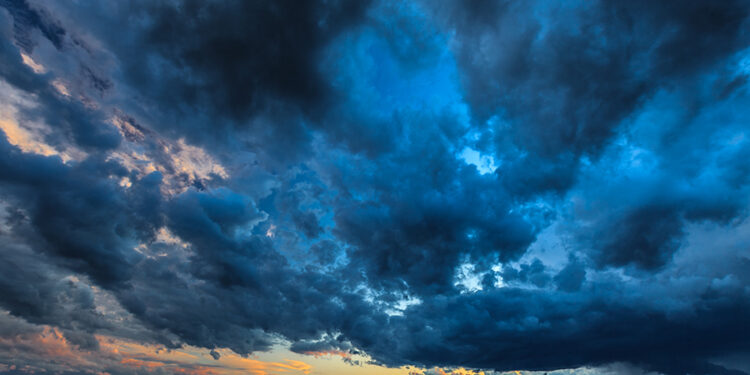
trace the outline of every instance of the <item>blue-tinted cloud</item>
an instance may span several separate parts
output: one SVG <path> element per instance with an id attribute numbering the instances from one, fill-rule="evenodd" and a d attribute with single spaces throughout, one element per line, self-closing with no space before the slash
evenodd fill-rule
<path id="1" fill-rule="evenodd" d="M 23 324 L 54 326 L 79 350 L 97 351 L 99 334 L 175 348 L 185 344 L 203 348 L 215 359 L 223 347 L 244 355 L 285 344 L 297 353 L 330 352 L 367 355 L 375 365 L 545 371 L 621 365 L 664 374 L 749 374 L 750 226 L 747 218 L 750 193 L 748 93 L 750 5 L 744 1 L 630 2 L 343 2 L 146 1 L 66 3 L 2 0 L 0 10 L 0 127 L 0 307 Z"/>

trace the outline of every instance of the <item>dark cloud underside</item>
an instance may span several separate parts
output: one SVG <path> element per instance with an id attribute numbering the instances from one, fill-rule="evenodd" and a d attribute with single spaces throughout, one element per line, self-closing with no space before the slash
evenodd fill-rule
<path id="1" fill-rule="evenodd" d="M 27 0 L 0 0 L 0 340 L 0 357 L 29 364 L 37 353 L 5 347 L 50 326 L 78 349 L 96 354 L 102 335 L 173 348 L 192 344 L 219 362 L 226 348 L 243 355 L 285 344 L 296 353 L 343 353 L 347 363 L 360 364 L 347 355 L 364 355 L 380 366 L 463 367 L 496 371 L 601 368 L 617 363 L 663 374 L 750 374 L 750 225 L 747 219 L 750 191 L 750 113 L 747 78 L 750 73 L 750 3 L 746 1 L 427 2 L 363 1 L 152 1 L 58 3 Z"/>

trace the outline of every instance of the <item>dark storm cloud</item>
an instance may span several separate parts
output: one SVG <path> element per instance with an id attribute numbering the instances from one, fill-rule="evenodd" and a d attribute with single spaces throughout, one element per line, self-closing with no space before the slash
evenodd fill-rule
<path id="1" fill-rule="evenodd" d="M 239 285 L 252 286 L 259 286 L 263 281 L 252 264 L 257 263 L 278 269 L 285 261 L 271 250 L 270 242 L 262 236 L 254 236 L 246 243 L 237 242 L 239 226 L 245 226 L 249 229 L 253 227 L 257 221 L 265 218 L 245 198 L 230 191 L 220 190 L 215 194 L 191 192 L 186 193 L 171 202 L 167 212 L 169 228 L 181 238 L 193 244 L 200 255 L 196 260 L 200 262 L 196 266 L 201 278 L 218 279 L 225 286 Z"/>
<path id="2" fill-rule="evenodd" d="M 300 2 L 290 1 L 270 2 L 220 1 L 186 1 L 181 3 L 148 4 L 144 9 L 151 19 L 143 38 L 149 51 L 156 51 L 167 61 L 183 71 L 163 72 L 171 75 L 165 77 L 156 72 L 145 71 L 139 66 L 134 68 L 152 83 L 165 84 L 169 91 L 160 92 L 162 99 L 172 101 L 179 106 L 188 105 L 205 106 L 221 115 L 243 117 L 268 105 L 267 100 L 289 100 L 305 107 L 325 98 L 327 87 L 317 71 L 316 61 L 319 51 L 328 41 L 344 28 L 359 21 L 367 5 L 366 1 L 351 2 L 325 1 Z"/>
<path id="3" fill-rule="evenodd" d="M 319 123 L 306 121 L 307 117 L 318 118 L 326 112 L 326 106 L 335 100 L 333 89 L 328 79 L 320 73 L 320 54 L 336 36 L 361 23 L 370 1 L 314 1 L 301 3 L 293 1 L 264 2 L 260 1 L 188 1 L 155 3 L 147 1 L 138 1 L 127 4 L 83 4 L 77 12 L 65 10 L 70 18 L 97 19 L 92 26 L 100 31 L 99 36 L 109 43 L 120 64 L 116 73 L 136 96 L 136 100 L 124 104 L 139 117 L 146 119 L 157 127 L 199 143 L 215 145 L 239 135 L 243 147 L 261 155 L 269 154 L 266 163 L 299 159 L 300 155 L 309 154 L 310 127 Z M 113 26 L 126 31 L 127 35 L 111 32 Z"/>
<path id="4" fill-rule="evenodd" d="M 134 240 L 148 240 L 160 223 L 158 208 L 161 198 L 159 193 L 160 175 L 155 173 L 137 181 L 132 191 L 122 192 L 115 178 L 127 177 L 127 170 L 115 163 L 96 160 L 87 160 L 73 167 L 63 164 L 60 158 L 55 156 L 49 157 L 23 153 L 3 137 L 0 141 L 1 156 L 0 161 L 3 199 L 19 209 L 31 224 L 33 231 L 30 235 L 34 245 L 66 259 L 72 268 L 89 274 L 97 281 L 106 285 L 118 283 L 128 279 L 132 264 L 138 260 L 139 254 L 132 250 Z"/>
<path id="5" fill-rule="evenodd" d="M 93 336 L 95 329 L 107 326 L 95 310 L 94 298 L 90 287 L 73 279 L 61 276 L 60 270 L 48 260 L 44 260 L 20 246 L 6 245 L 2 249 L 2 260 L 0 285 L 3 291 L 2 307 L 13 315 L 22 317 L 31 323 L 42 324 L 52 324 L 60 327 L 66 338 L 74 345 L 87 349 L 96 348 L 98 343 Z M 4 237 L 4 241 L 10 243 L 19 239 Z"/>
<path id="6" fill-rule="evenodd" d="M 139 122 L 146 123 L 164 133 L 213 148 L 224 148 L 228 142 L 243 151 L 251 151 L 267 166 L 277 165 L 283 167 L 309 156 L 313 130 L 331 128 L 321 119 L 337 99 L 331 80 L 321 73 L 321 58 L 325 49 L 340 35 L 356 28 L 366 17 L 369 1 L 264 2 L 260 1 L 189 1 L 158 3 L 135 1 L 127 3 L 82 3 L 70 8 L 59 4 L 32 4 L 31 9 L 50 9 L 69 22 L 65 34 L 83 55 L 97 55 L 103 62 L 98 70 L 91 63 L 81 64 L 76 73 L 88 88 L 109 93 L 115 85 L 125 97 L 118 105 Z M 93 51 L 91 45 L 106 44 L 107 52 Z M 58 24 L 57 19 L 40 19 L 39 24 Z M 111 75 L 116 82 L 106 79 L 105 74 Z"/>
<path id="7" fill-rule="evenodd" d="M 26 0 L 3 0 L 0 5 L 9 11 L 13 17 L 13 36 L 16 42 L 23 51 L 27 53 L 31 53 L 37 43 L 32 35 L 33 32 L 39 30 L 56 48 L 61 48 L 66 32 L 62 26 L 42 8 L 38 8 L 32 7 Z"/>
<path id="8" fill-rule="evenodd" d="M 726 63 L 732 62 L 733 55 L 747 46 L 749 4 L 743 1 L 714 3 L 700 1 L 676 3 L 627 2 L 594 2 L 572 6 L 550 4 L 487 2 L 428 4 L 456 35 L 455 42 L 459 64 L 464 68 L 467 97 L 480 121 L 496 116 L 500 118 L 488 122 L 495 142 L 495 153 L 506 160 L 505 166 L 496 171 L 506 188 L 519 197 L 549 191 L 560 193 L 568 191 L 578 180 L 581 157 L 596 159 L 616 135 L 624 122 L 659 90 L 684 90 L 685 118 L 677 123 L 660 125 L 674 134 L 663 142 L 675 142 L 702 107 L 712 105 L 711 101 L 691 97 L 690 92 L 716 72 L 722 72 Z M 705 185 L 700 188 L 717 188 L 726 198 L 721 202 L 699 192 L 675 192 L 681 199 L 658 202 L 634 202 L 603 220 L 603 226 L 592 228 L 595 238 L 592 245 L 601 264 L 622 266 L 632 264 L 651 269 L 663 265 L 681 244 L 684 221 L 715 220 L 721 222 L 739 215 L 744 204 L 743 191 Z M 689 154 L 698 140 L 672 147 L 674 152 Z M 704 165 L 699 156 L 689 166 Z M 619 190 L 617 197 L 628 196 L 628 191 Z M 690 178 L 679 174 L 676 179 Z M 652 186 L 655 191 L 664 187 Z"/>
<path id="9" fill-rule="evenodd" d="M 548 191 L 564 191 L 572 185 L 577 168 L 577 157 L 583 154 L 597 155 L 613 136 L 621 122 L 659 89 L 713 71 L 709 68 L 748 46 L 747 18 L 750 7 L 746 1 L 708 2 L 704 1 L 670 2 L 635 1 L 631 2 L 591 2 L 574 5 L 537 2 L 510 2 L 480 1 L 476 2 L 440 2 L 428 4 L 455 34 L 457 58 L 463 69 L 467 97 L 480 123 L 493 116 L 499 116 L 502 123 L 508 122 L 511 126 L 494 130 L 498 154 L 504 154 L 507 140 L 528 151 L 529 155 L 511 163 L 511 169 L 498 170 L 510 189 L 521 194 Z M 531 184 L 518 184 L 528 179 L 533 179 Z"/>
<path id="10" fill-rule="evenodd" d="M 608 227 L 604 228 L 595 240 L 595 246 L 601 250 L 599 257 L 600 263 L 621 266 L 633 263 L 645 268 L 653 268 L 665 264 L 670 256 L 676 251 L 680 244 L 680 239 L 683 234 L 682 218 L 679 211 L 672 206 L 657 203 L 649 206 L 638 207 L 607 223 Z"/>
<path id="11" fill-rule="evenodd" d="M 324 232 L 319 219 L 323 207 L 317 207 L 325 194 L 325 185 L 322 184 L 311 171 L 302 171 L 291 181 L 286 182 L 278 188 L 286 194 L 279 194 L 275 196 L 275 205 L 279 211 L 287 214 L 293 226 L 305 236 L 309 239 L 314 239 Z"/>
<path id="12" fill-rule="evenodd" d="M 281 335 L 292 342 L 314 339 L 328 332 L 357 332 L 364 328 L 372 332 L 387 322 L 385 314 L 377 312 L 358 295 L 342 292 L 340 279 L 315 272 L 297 270 L 283 264 L 274 263 L 283 258 L 271 249 L 266 250 L 265 258 L 276 258 L 269 261 L 258 256 L 236 255 L 237 251 L 249 253 L 258 252 L 248 243 L 240 250 L 215 248 L 215 255 L 201 255 L 188 266 L 161 261 L 147 260 L 131 281 L 132 289 L 118 291 L 118 295 L 124 306 L 148 326 L 156 330 L 167 330 L 177 335 L 182 342 L 206 348 L 227 347 L 241 354 L 270 349 L 276 339 L 275 335 Z M 235 264 L 229 267 L 224 259 L 232 259 Z M 203 268 L 211 268 L 213 273 L 204 272 Z M 245 275 L 253 275 L 256 279 L 249 280 Z M 223 277 L 216 277 L 217 272 L 224 272 Z M 194 282 L 196 277 L 203 282 Z"/>
<path id="13" fill-rule="evenodd" d="M 692 161 L 687 172 L 672 166 L 676 164 L 682 164 L 687 150 L 680 154 L 663 153 L 658 165 L 646 161 L 645 169 L 654 168 L 648 173 L 638 172 L 638 168 L 622 170 L 620 176 L 602 172 L 601 166 L 609 163 L 608 156 L 596 167 L 586 169 L 583 176 L 592 183 L 583 186 L 579 194 L 585 195 L 590 202 L 596 202 L 591 209 L 582 210 L 579 216 L 582 226 L 578 231 L 584 243 L 588 242 L 594 260 L 601 266 L 624 266 L 633 265 L 645 269 L 655 269 L 668 264 L 673 254 L 683 245 L 686 226 L 690 223 L 702 223 L 711 222 L 732 227 L 747 216 L 747 186 L 734 184 L 736 176 L 744 175 L 743 167 L 723 162 L 716 168 L 716 160 L 729 160 L 749 146 L 743 142 L 723 150 L 703 150 L 703 157 Z M 717 135 L 711 132 L 701 134 L 714 144 Z M 698 148 L 702 147 L 698 141 L 691 140 L 688 147 Z M 723 129 L 733 131 L 730 124 Z M 675 138 L 674 144 L 684 143 Z"/>
<path id="14" fill-rule="evenodd" d="M 222 347 L 243 354 L 270 349 L 282 339 L 297 353 L 328 351 L 367 354 L 383 365 L 458 366 L 500 370 L 549 370 L 625 363 L 666 374 L 739 374 L 721 358 L 749 354 L 748 187 L 748 38 L 748 2 L 478 2 L 196 1 L 63 4 L 3 0 L 0 76 L 13 95 L 24 95 L 35 105 L 12 107 L 3 118 L 27 130 L 40 123 L 40 138 L 56 152 L 79 151 L 73 159 L 41 155 L 13 143 L 5 130 L 0 138 L 0 206 L 5 210 L 0 253 L 0 306 L 15 319 L 58 327 L 68 341 L 85 350 L 96 350 L 96 332 L 177 348 L 184 343 L 204 348 L 216 360 Z M 492 174 L 462 159 L 467 146 L 497 166 Z M 106 317 L 96 302 L 106 299 L 119 315 Z M 22 52 L 47 69 L 39 74 L 20 57 Z M 70 84 L 70 96 L 55 87 L 59 80 Z"/>
<path id="15" fill-rule="evenodd" d="M 0 64 L 0 74 L 5 81 L 28 94 L 34 95 L 39 104 L 35 107 L 22 109 L 21 116 L 24 121 L 43 121 L 58 129 L 57 133 L 49 137 L 48 142 L 55 147 L 65 143 L 72 143 L 79 147 L 93 151 L 110 150 L 118 146 L 121 137 L 114 128 L 108 125 L 102 113 L 86 108 L 85 104 L 71 100 L 56 90 L 52 84 L 52 77 L 48 75 L 36 75 L 31 68 L 23 64 L 18 50 L 12 43 L 13 38 L 4 38 L 0 43 L 0 53 L 2 57 Z M 1 33 L 8 30 L 0 30 Z"/>
<path id="16" fill-rule="evenodd" d="M 744 316 L 748 313 L 747 294 L 743 290 L 723 291 L 706 289 L 688 313 L 673 315 L 645 308 L 644 301 L 620 295 L 624 299 L 618 302 L 615 297 L 624 291 L 614 285 L 612 290 L 605 292 L 590 291 L 584 294 L 561 294 L 518 290 L 502 290 L 477 295 L 435 299 L 408 310 L 406 316 L 393 321 L 392 342 L 381 342 L 383 346 L 363 347 L 378 358 L 395 363 L 417 363 L 432 366 L 460 365 L 477 368 L 547 370 L 562 368 L 574 368 L 584 365 L 594 366 L 617 361 L 629 361 L 650 370 L 670 374 L 698 373 L 703 374 L 737 374 L 743 372 L 731 371 L 704 362 L 709 358 L 731 352 L 747 352 L 749 345 L 745 333 L 749 327 Z"/>
<path id="17" fill-rule="evenodd" d="M 573 260 L 566 265 L 558 274 L 554 276 L 554 281 L 558 289 L 568 292 L 577 291 L 581 288 L 582 283 L 585 281 L 586 273 L 586 269 L 584 264 L 574 258 Z"/>
<path id="18" fill-rule="evenodd" d="M 527 282 L 538 287 L 545 287 L 550 281 L 550 275 L 546 272 L 544 264 L 539 259 L 535 259 L 533 262 L 521 265 L 519 271 L 511 267 L 506 267 L 500 274 L 502 278 L 505 282 L 511 282 L 517 280 L 525 283 Z"/>
<path id="19" fill-rule="evenodd" d="M 474 168 L 463 165 L 446 150 L 442 131 L 413 128 L 422 137 L 410 145 L 409 150 L 393 158 L 383 158 L 345 172 L 340 189 L 361 198 L 353 199 L 344 195 L 340 198 L 335 211 L 336 233 L 340 239 L 351 245 L 352 267 L 362 267 L 373 284 L 389 288 L 407 285 L 420 292 L 444 292 L 452 289 L 454 270 L 463 255 L 469 255 L 479 262 L 497 260 L 505 261 L 518 257 L 533 240 L 535 233 L 533 227 L 519 214 L 511 212 L 508 198 L 493 178 L 479 175 Z M 397 161 L 404 156 L 413 161 L 409 164 L 402 164 Z M 491 190 L 494 194 L 481 194 Z M 370 174 L 373 169 L 379 173 Z"/>

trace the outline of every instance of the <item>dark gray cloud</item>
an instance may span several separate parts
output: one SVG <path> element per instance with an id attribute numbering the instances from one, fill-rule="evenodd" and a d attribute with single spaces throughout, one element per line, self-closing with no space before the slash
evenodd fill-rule
<path id="1" fill-rule="evenodd" d="M 375 175 L 357 173 L 345 176 L 348 192 L 359 195 L 358 187 L 374 190 L 371 200 L 342 199 L 335 213 L 335 234 L 352 246 L 350 253 L 353 267 L 362 267 L 374 284 L 386 283 L 391 287 L 404 283 L 417 290 L 430 289 L 429 293 L 444 292 L 452 287 L 453 272 L 462 255 L 471 255 L 477 261 L 507 260 L 516 258 L 534 239 L 534 229 L 518 214 L 510 212 L 508 199 L 493 179 L 478 175 L 474 169 L 463 166 L 435 142 L 427 142 L 423 145 L 432 149 L 414 149 L 420 156 L 419 161 L 410 166 L 401 165 L 389 160 L 382 160 L 378 166 L 379 173 Z M 482 195 L 482 190 L 495 190 L 498 194 Z M 452 166 L 437 170 L 436 165 Z"/>
<path id="2" fill-rule="evenodd" d="M 97 160 L 87 160 L 73 167 L 68 167 L 57 157 L 46 157 L 22 153 L 4 139 L 0 141 L 2 174 L 4 200 L 19 209 L 32 226 L 31 239 L 36 247 L 66 259 L 73 268 L 89 274 L 101 284 L 114 284 L 127 280 L 130 273 L 131 265 L 138 261 L 139 254 L 132 250 L 132 240 L 148 240 L 159 225 L 158 205 L 161 199 L 159 193 L 160 177 L 158 173 L 144 177 L 135 183 L 135 189 L 126 193 L 121 190 L 113 177 L 124 177 L 128 172 L 119 164 Z"/>
<path id="3" fill-rule="evenodd" d="M 689 313 L 670 316 L 662 312 L 645 309 L 643 304 L 628 298 L 618 302 L 612 298 L 619 291 L 595 292 L 564 296 L 559 294 L 518 290 L 506 290 L 478 295 L 436 299 L 411 309 L 405 317 L 393 323 L 393 342 L 365 349 L 395 363 L 410 362 L 440 366 L 456 364 L 480 368 L 546 370 L 602 364 L 625 360 L 639 365 L 649 370 L 671 374 L 690 373 L 736 373 L 702 362 L 706 358 L 732 352 L 746 353 L 749 345 L 742 331 L 747 329 L 743 314 L 747 314 L 744 292 L 726 294 L 709 288 L 697 301 Z M 653 337 L 653 332 L 660 332 L 660 337 Z M 395 345 L 396 351 L 387 345 Z"/>
<path id="4" fill-rule="evenodd" d="M 1 5 L 13 15 L 12 26 L 14 40 L 24 52 L 28 53 L 32 52 L 37 43 L 32 34 L 37 30 L 43 34 L 45 38 L 58 48 L 62 47 L 66 32 L 59 22 L 42 8 L 34 7 L 24 0 L 3 0 Z"/>
<path id="5" fill-rule="evenodd" d="M 212 1 L 187 1 L 177 4 L 145 4 L 142 14 L 149 18 L 142 38 L 148 54 L 155 52 L 176 69 L 144 70 L 142 64 L 132 60 L 133 66 L 128 67 L 130 73 L 139 77 L 146 88 L 156 88 L 161 100 L 178 108 L 188 105 L 211 108 L 218 115 L 244 117 L 268 105 L 267 100 L 288 100 L 304 107 L 314 106 L 327 95 L 327 85 L 318 72 L 316 64 L 319 51 L 327 42 L 344 28 L 358 22 L 367 6 L 367 2 L 331 2 L 319 1 L 302 3 L 291 1 L 274 2 Z M 153 84 L 162 85 L 160 89 Z"/>
<path id="6" fill-rule="evenodd" d="M 616 134 L 618 126 L 658 90 L 712 71 L 703 69 L 719 64 L 747 46 L 748 5 L 745 1 L 661 3 L 638 1 L 624 3 L 600 1 L 577 5 L 481 1 L 477 2 L 442 2 L 427 4 L 455 35 L 457 59 L 464 72 L 463 80 L 467 97 L 481 129 L 485 120 L 499 115 L 500 124 L 509 124 L 493 130 L 498 155 L 506 154 L 508 142 L 529 152 L 517 161 L 515 153 L 508 155 L 512 167 L 498 171 L 510 189 L 521 194 L 549 191 L 565 191 L 575 180 L 578 156 L 585 154 L 596 156 Z"/>

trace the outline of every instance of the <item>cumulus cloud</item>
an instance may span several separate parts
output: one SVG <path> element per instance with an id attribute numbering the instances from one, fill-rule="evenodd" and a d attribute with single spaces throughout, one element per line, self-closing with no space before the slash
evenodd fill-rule
<path id="1" fill-rule="evenodd" d="M 750 267 L 748 95 L 748 2 L 484 2 L 211 1 L 54 3 L 28 0 L 0 0 L 0 351 L 2 372 L 215 373 L 311 373 L 309 363 L 295 359 L 262 362 L 246 356 L 284 346 L 310 360 L 336 357 L 351 365 L 425 374 L 522 371 L 544 373 L 747 374 Z"/>

